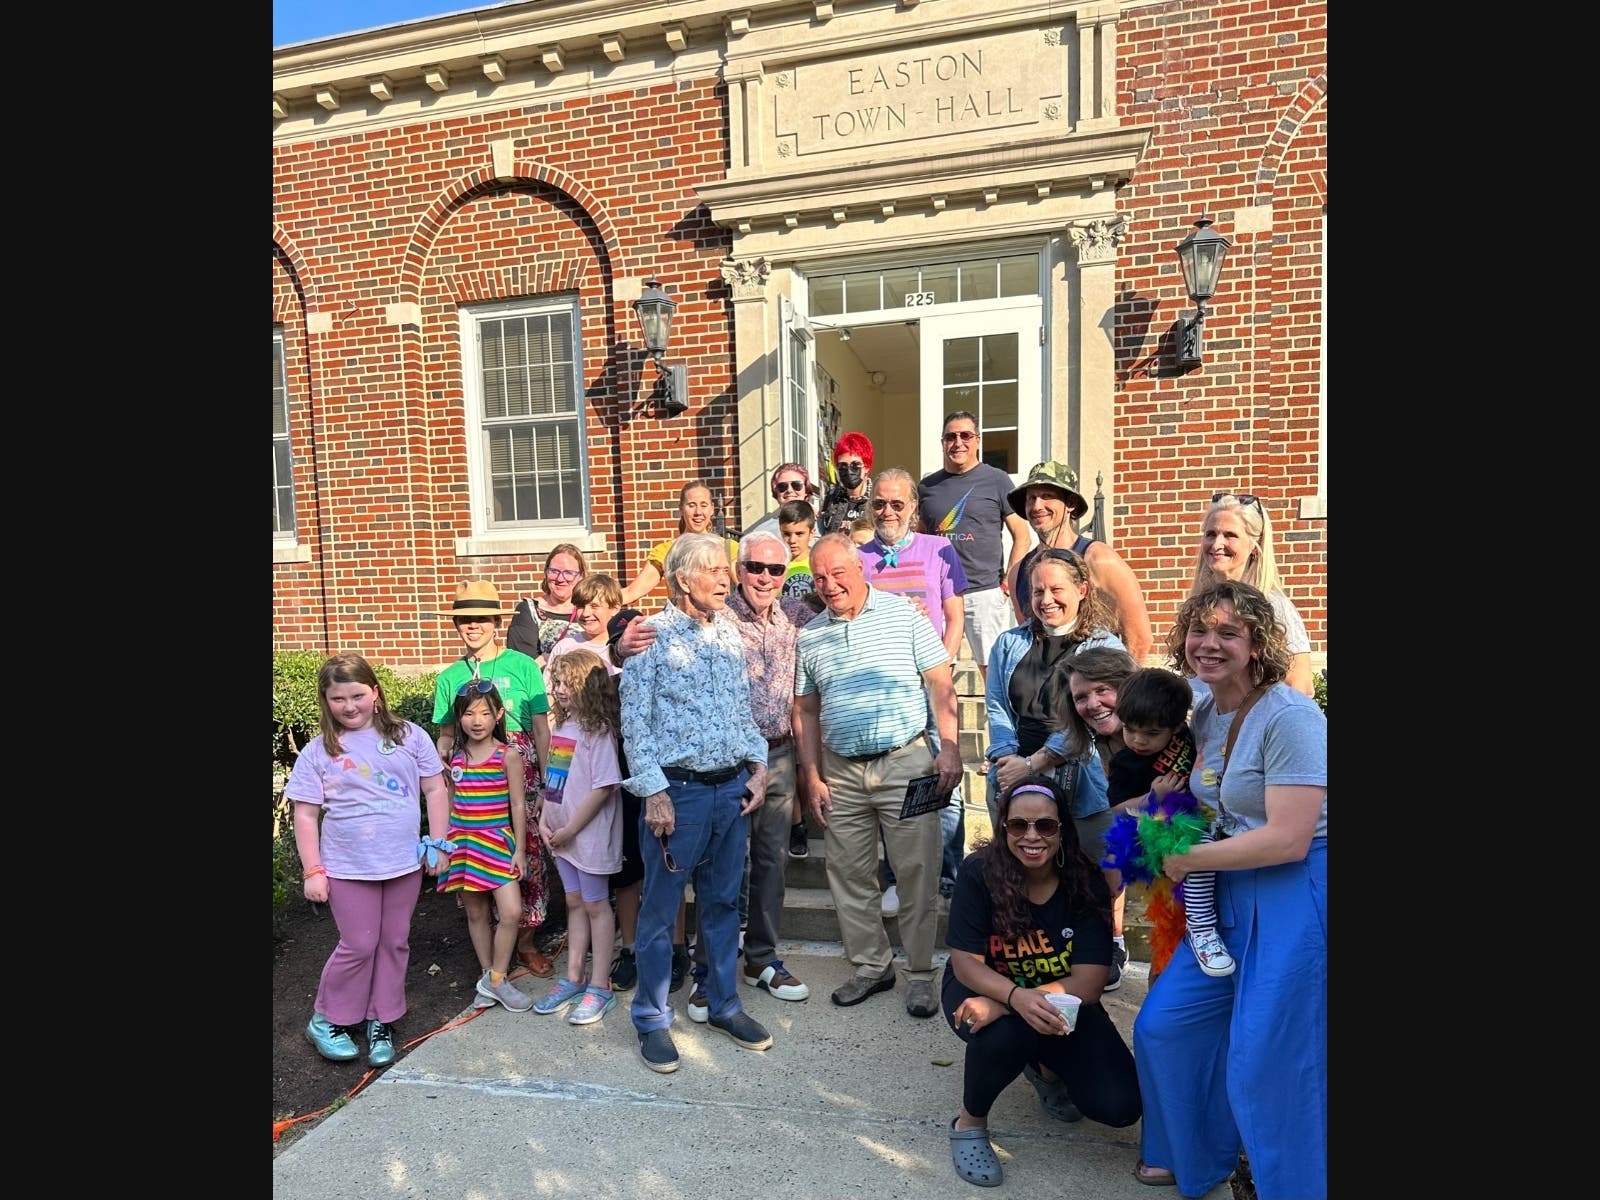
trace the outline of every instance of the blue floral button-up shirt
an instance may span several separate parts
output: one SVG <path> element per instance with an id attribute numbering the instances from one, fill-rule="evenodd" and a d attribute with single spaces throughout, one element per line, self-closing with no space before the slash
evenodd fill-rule
<path id="1" fill-rule="evenodd" d="M 672 606 L 645 620 L 658 629 L 658 637 L 644 652 L 626 659 L 620 681 L 622 732 L 630 775 L 622 785 L 639 797 L 666 791 L 668 782 L 661 769 L 668 766 L 697 771 L 714 771 L 740 764 L 767 764 L 767 742 L 753 719 L 744 646 L 736 623 L 721 618 L 704 624 Z"/>

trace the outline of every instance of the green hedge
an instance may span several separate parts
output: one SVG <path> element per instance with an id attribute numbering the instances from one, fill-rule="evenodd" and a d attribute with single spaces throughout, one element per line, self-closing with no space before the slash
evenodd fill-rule
<path id="1" fill-rule="evenodd" d="M 1327 671 L 1325 669 L 1318 673 L 1314 680 L 1314 697 L 1326 716 L 1327 710 Z"/>

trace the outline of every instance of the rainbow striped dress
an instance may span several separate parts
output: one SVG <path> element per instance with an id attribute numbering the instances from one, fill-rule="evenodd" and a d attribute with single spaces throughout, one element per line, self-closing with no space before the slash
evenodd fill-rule
<path id="1" fill-rule="evenodd" d="M 518 878 L 511 872 L 515 843 L 509 808 L 509 785 L 504 763 L 507 748 L 502 745 L 483 764 L 467 764 L 464 749 L 451 759 L 451 777 L 455 780 L 448 837 L 457 844 L 448 873 L 437 891 L 491 891 Z"/>

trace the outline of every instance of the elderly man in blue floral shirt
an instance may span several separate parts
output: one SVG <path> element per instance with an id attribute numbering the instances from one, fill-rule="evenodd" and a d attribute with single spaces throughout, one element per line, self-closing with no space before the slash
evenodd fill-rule
<path id="1" fill-rule="evenodd" d="M 709 1026 L 750 1050 L 766 1050 L 773 1042 L 767 1030 L 742 1010 L 735 982 L 739 932 L 737 907 L 748 838 L 747 814 L 762 804 L 767 778 L 767 741 L 753 719 L 743 643 L 734 624 L 715 618 L 726 605 L 731 586 L 725 544 L 712 535 L 680 534 L 666 557 L 665 572 L 671 603 L 664 611 L 645 620 L 658 634 L 646 650 L 626 660 L 620 682 L 623 735 L 631 774 L 622 785 L 644 799 L 640 844 L 659 839 L 658 852 L 644 854 L 645 873 L 637 939 L 638 986 L 631 1010 L 645 1064 L 658 1073 L 676 1071 L 680 1059 L 668 1030 L 675 1016 L 668 1002 L 673 927 L 686 884 L 693 877 L 708 962 Z"/>

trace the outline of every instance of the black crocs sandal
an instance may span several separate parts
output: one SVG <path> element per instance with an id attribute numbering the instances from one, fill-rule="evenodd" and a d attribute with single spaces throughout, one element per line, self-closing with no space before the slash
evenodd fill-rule
<path id="1" fill-rule="evenodd" d="M 988 1187 L 999 1186 L 1002 1181 L 1002 1167 L 988 1139 L 987 1128 L 959 1130 L 954 1127 L 957 1118 L 953 1118 L 949 1130 L 953 1163 L 957 1173 L 963 1180 L 976 1185 Z"/>

